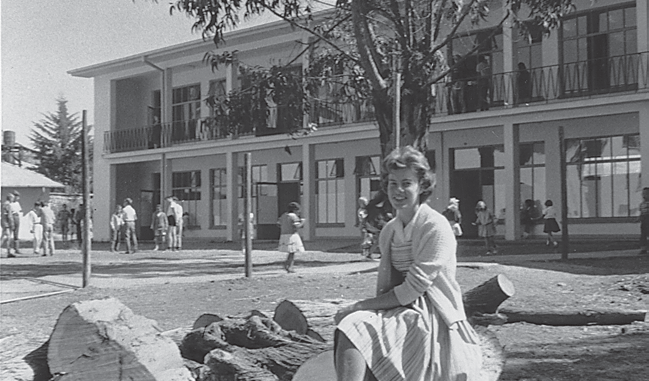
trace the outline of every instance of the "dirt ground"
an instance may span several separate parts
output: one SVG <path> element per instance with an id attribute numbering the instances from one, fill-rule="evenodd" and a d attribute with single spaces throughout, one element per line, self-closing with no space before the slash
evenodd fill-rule
<path id="1" fill-rule="evenodd" d="M 48 338 L 61 311 L 72 302 L 114 296 L 135 312 L 157 321 L 162 331 L 189 326 L 202 314 L 237 315 L 253 310 L 272 311 L 277 303 L 284 299 L 298 300 L 357 299 L 372 296 L 376 273 L 370 272 L 345 275 L 328 273 L 300 275 L 299 267 L 310 265 L 311 258 L 307 256 L 297 262 L 298 274 L 217 281 L 207 283 L 162 284 L 124 289 L 98 289 L 93 287 L 59 295 L 1 305 L 2 329 L 0 333 L 0 380 L 22 380 L 19 365 L 26 354 L 42 345 Z M 547 326 L 519 323 L 491 327 L 505 347 L 507 362 L 500 380 L 532 381 L 569 380 L 649 380 L 649 320 L 628 325 L 606 326 Z M 649 310 L 649 256 L 634 256 L 614 259 L 590 259 L 561 261 L 524 262 L 519 265 L 463 265 L 459 267 L 457 277 L 463 289 L 467 290 L 498 274 L 505 274 L 514 284 L 517 293 L 501 306 L 534 311 L 603 309 L 608 310 Z M 340 260 L 341 254 L 327 252 L 332 261 Z M 267 264 L 280 268 L 281 262 Z M 48 380 L 44 375 L 36 380 Z M 328 261 L 321 256 L 317 260 Z"/>

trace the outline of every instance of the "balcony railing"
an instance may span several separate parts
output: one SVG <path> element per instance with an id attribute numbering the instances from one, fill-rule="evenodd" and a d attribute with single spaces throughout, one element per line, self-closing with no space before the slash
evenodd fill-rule
<path id="1" fill-rule="evenodd" d="M 649 89 L 649 52 L 536 68 L 525 71 L 494 74 L 487 78 L 469 78 L 462 81 L 438 83 L 432 86 L 434 97 L 433 117 L 546 103 L 568 99 L 577 99 L 616 93 L 644 91 Z M 109 131 L 105 133 L 104 151 L 111 153 L 152 149 L 197 142 L 224 139 L 232 136 L 252 135 L 261 136 L 286 133 L 288 129 L 278 123 L 282 110 L 270 109 L 265 127 L 232 133 L 228 128 L 227 116 L 183 121 L 138 128 Z M 368 100 L 347 100 L 339 102 L 312 99 L 309 103 L 308 121 L 322 127 L 372 121 L 374 120 L 374 108 Z"/>

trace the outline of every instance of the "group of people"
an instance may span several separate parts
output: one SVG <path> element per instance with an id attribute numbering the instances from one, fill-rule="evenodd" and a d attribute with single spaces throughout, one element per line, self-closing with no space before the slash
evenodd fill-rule
<path id="1" fill-rule="evenodd" d="M 83 204 L 76 213 L 74 209 L 68 209 L 64 203 L 58 213 L 53 212 L 49 202 L 43 201 L 36 201 L 32 209 L 25 214 L 29 223 L 28 228 L 33 237 L 33 254 L 41 255 L 41 248 L 43 251 L 42 256 L 53 255 L 55 251 L 54 234 L 58 229 L 63 242 L 68 242 L 68 234 L 75 231 L 70 226 L 76 226 L 77 239 L 80 245 L 82 239 L 81 228 L 83 221 Z M 23 213 L 20 201 L 20 194 L 17 190 L 7 195 L 2 207 L 2 244 L 6 244 L 8 258 L 16 257 L 16 253 L 21 255 L 19 235 Z M 69 234 L 71 240 L 73 234 Z"/>
<path id="2" fill-rule="evenodd" d="M 183 208 L 176 196 L 170 196 L 166 198 L 169 205 L 165 214 L 162 209 L 162 205 L 158 204 L 152 216 L 150 227 L 154 234 L 154 239 L 155 245 L 153 249 L 155 251 L 168 249 L 172 251 L 179 251 L 182 249 L 183 227 L 188 217 L 188 213 L 183 213 Z M 138 242 L 136 229 L 137 213 L 133 207 L 133 200 L 130 198 L 126 198 L 121 205 L 117 205 L 115 211 L 111 216 L 110 221 L 111 237 L 110 252 L 119 252 L 120 243 L 123 239 L 126 245 L 126 254 L 134 254 L 138 249 Z"/>

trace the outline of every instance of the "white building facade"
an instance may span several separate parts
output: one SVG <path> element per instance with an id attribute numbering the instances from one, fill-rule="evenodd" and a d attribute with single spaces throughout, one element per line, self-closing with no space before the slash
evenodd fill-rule
<path id="1" fill-rule="evenodd" d="M 520 237 L 519 211 L 523 200 L 532 199 L 539 208 L 549 198 L 560 211 L 564 168 L 570 235 L 636 235 L 642 187 L 649 185 L 649 6 L 647 0 L 613 1 L 578 0 L 576 10 L 548 37 L 534 32 L 526 40 L 510 25 L 496 29 L 487 22 L 478 29 L 467 30 L 453 41 L 452 52 L 464 54 L 486 38 L 490 39 L 465 61 L 465 85 L 461 94 L 452 91 L 454 82 L 436 84 L 432 89 L 437 101 L 429 132 L 427 155 L 437 174 L 436 191 L 428 202 L 441 212 L 450 196 L 460 198 L 466 235 L 475 234 L 470 224 L 476 201 L 484 199 L 500 219 L 499 233 L 508 239 Z M 237 223 L 243 208 L 241 171 L 244 153 L 251 152 L 255 220 L 258 239 L 273 238 L 277 235 L 275 222 L 290 201 L 299 201 L 306 221 L 303 238 L 356 237 L 356 201 L 359 196 L 371 197 L 380 187 L 379 134 L 368 104 L 329 103 L 326 107 L 311 105 L 303 124 L 316 123 L 319 130 L 296 139 L 286 134 L 277 110 L 271 110 L 267 125 L 244 134 L 230 134 L 210 119 L 212 111 L 203 100 L 210 94 L 224 94 L 241 86 L 236 63 L 213 70 L 202 62 L 205 52 L 214 48 L 213 43 L 200 40 L 70 71 L 75 76 L 95 79 L 94 234 L 97 240 L 109 240 L 109 217 L 116 204 L 128 196 L 135 201 L 142 236 L 147 237 L 152 212 L 166 195 L 177 195 L 189 215 L 188 237 L 238 240 Z M 237 51 L 237 62 L 262 66 L 291 62 L 309 36 L 280 21 L 227 34 L 227 44 L 216 51 Z M 492 64 L 488 83 L 477 78 L 476 65 L 482 56 Z M 296 70 L 308 65 L 308 54 L 295 60 Z M 494 21 L 502 11 L 492 10 Z M 540 224 L 535 233 L 542 234 Z"/>

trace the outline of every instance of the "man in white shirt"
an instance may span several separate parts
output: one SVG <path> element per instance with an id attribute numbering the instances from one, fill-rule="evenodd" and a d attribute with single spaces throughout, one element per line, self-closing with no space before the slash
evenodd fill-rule
<path id="1" fill-rule="evenodd" d="M 176 250 L 181 250 L 182 245 L 183 213 L 183 207 L 178 202 L 178 198 L 175 196 L 169 196 L 167 199 L 169 206 L 166 213 L 168 221 L 169 230 L 168 235 L 169 239 L 168 240 L 169 249 L 173 251 Z"/>
<path id="2" fill-rule="evenodd" d="M 13 236 L 13 242 L 15 254 L 20 254 L 19 245 L 19 234 L 20 222 L 23 214 L 21 206 L 19 202 L 20 194 L 17 190 L 13 192 L 14 197 L 14 201 L 10 204 L 10 208 L 14 224 L 12 232 Z"/>
<path id="3" fill-rule="evenodd" d="M 33 251 L 36 255 L 40 254 L 40 248 L 42 243 L 43 233 L 43 227 L 41 223 L 41 219 L 38 210 L 40 205 L 39 201 L 34 204 L 34 208 L 27 213 L 27 217 L 30 224 L 30 231 L 33 235 Z"/>
<path id="4" fill-rule="evenodd" d="M 136 226 L 137 214 L 133 207 L 131 206 L 132 202 L 132 198 L 126 198 L 124 201 L 122 213 L 123 218 L 124 222 L 124 236 L 126 243 L 127 249 L 126 254 L 136 253 L 138 245 L 136 231 Z M 132 237 L 133 249 L 131 251 L 131 239 Z"/>

